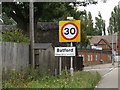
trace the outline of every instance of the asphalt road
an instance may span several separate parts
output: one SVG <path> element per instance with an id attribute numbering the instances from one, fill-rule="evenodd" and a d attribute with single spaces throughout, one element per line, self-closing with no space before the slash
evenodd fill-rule
<path id="1" fill-rule="evenodd" d="M 119 85 L 118 81 L 118 77 L 119 79 L 118 74 L 118 68 L 114 68 L 113 70 L 103 76 L 101 80 L 97 86 L 97 88 L 118 88 L 118 83 Z"/>
<path id="2" fill-rule="evenodd" d="M 110 64 L 95 65 L 95 66 L 86 67 L 85 66 L 84 71 L 96 72 L 95 71 L 99 72 L 102 77 L 102 78 L 96 87 L 96 89 L 94 90 L 101 90 L 102 87 L 102 90 L 106 89 L 104 90 L 108 89 L 106 90 L 119 90 L 117 88 L 119 88 L 119 89 L 120 90 L 120 66 L 119 69 L 117 63 L 113 66 Z"/>
<path id="3" fill-rule="evenodd" d="M 102 77 L 105 77 L 103 76 L 110 72 L 115 68 L 118 66 L 116 62 L 114 66 L 110 63 L 109 64 L 105 64 L 95 65 L 87 67 L 84 67 L 84 71 L 97 72 L 95 71 L 99 72 Z"/>
<path id="4" fill-rule="evenodd" d="M 103 77 L 108 73 L 114 69 L 115 68 L 110 67 L 112 68 L 101 68 L 97 69 L 99 68 L 95 69 L 87 69 L 83 71 L 97 72 L 95 71 L 99 72 L 99 74 Z"/>

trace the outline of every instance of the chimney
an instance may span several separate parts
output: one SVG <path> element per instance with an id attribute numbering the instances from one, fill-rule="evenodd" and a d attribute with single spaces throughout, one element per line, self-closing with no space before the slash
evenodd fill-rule
<path id="1" fill-rule="evenodd" d="M 120 56 L 120 32 L 118 32 L 118 42 L 117 40 L 118 46 L 118 56 Z"/>

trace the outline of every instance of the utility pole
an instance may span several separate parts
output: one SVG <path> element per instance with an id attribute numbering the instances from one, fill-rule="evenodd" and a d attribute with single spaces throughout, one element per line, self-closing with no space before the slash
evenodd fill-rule
<path id="1" fill-rule="evenodd" d="M 30 14 L 29 21 L 29 28 L 30 32 L 29 30 L 30 42 L 30 58 L 33 70 L 35 68 L 35 64 L 34 51 L 34 9 L 33 0 L 30 0 L 29 9 L 30 13 L 28 14 Z"/>
<path id="2" fill-rule="evenodd" d="M 113 45 L 113 38 L 114 40 L 113 33 L 113 28 L 112 31 L 112 65 L 114 65 L 114 58 L 113 54 L 114 50 Z"/>
<path id="3" fill-rule="evenodd" d="M 3 61 L 2 56 L 3 58 L 2 53 L 2 42 L 0 45 L 1 49 L 0 50 L 1 53 L 0 54 L 0 89 L 2 90 L 2 68 L 3 70 L 2 65 L 2 59 Z M 2 19 L 2 2 L 0 2 L 0 19 Z M 2 29 L 2 27 L 0 27 L 1 31 Z M 1 22 L 2 22 L 2 21 L 1 20 Z M 1 34 L 1 33 L 0 32 L 0 34 Z"/>

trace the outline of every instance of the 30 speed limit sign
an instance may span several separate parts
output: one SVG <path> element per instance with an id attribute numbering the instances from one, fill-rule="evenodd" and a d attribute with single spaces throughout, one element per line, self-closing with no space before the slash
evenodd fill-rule
<path id="1" fill-rule="evenodd" d="M 59 42 L 80 42 L 80 20 L 75 20 L 73 21 L 59 21 Z"/>

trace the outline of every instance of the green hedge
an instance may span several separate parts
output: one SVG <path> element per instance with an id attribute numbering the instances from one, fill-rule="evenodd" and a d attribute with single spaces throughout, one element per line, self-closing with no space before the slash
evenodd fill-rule
<path id="1" fill-rule="evenodd" d="M 23 34 L 23 32 L 20 28 L 19 30 L 17 29 L 11 29 L 13 30 L 3 31 L 2 30 L 0 37 L 0 41 L 7 42 L 14 42 L 26 44 L 29 43 L 30 40 L 29 39 L 27 36 L 28 35 Z"/>

